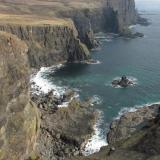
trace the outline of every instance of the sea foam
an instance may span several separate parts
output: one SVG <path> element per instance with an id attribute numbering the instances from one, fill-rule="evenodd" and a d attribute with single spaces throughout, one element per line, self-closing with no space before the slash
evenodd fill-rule
<path id="1" fill-rule="evenodd" d="M 58 65 L 50 67 L 43 67 L 35 74 L 37 75 L 32 75 L 31 78 L 30 83 L 31 81 L 31 88 L 32 92 L 33 92 L 38 95 L 39 94 L 43 93 L 46 94 L 51 91 L 53 91 L 53 94 L 58 97 L 59 97 L 65 93 L 65 91 L 66 87 L 62 87 L 55 85 L 52 81 L 48 79 L 44 76 L 46 72 L 49 73 L 53 73 L 58 69 L 59 69 L 64 66 L 61 64 Z"/>
<path id="2" fill-rule="evenodd" d="M 112 81 L 116 80 L 120 80 L 121 78 L 122 77 L 118 76 L 116 77 L 111 81 L 105 83 L 105 86 L 108 87 L 109 86 L 110 87 L 119 88 L 123 88 L 123 87 L 116 85 L 118 86 L 113 86 L 112 83 Z M 133 86 L 140 84 L 138 82 L 138 79 L 132 76 L 128 76 L 126 77 L 130 80 L 128 81 L 132 81 L 134 83 L 132 84 L 130 85 Z"/>
<path id="3" fill-rule="evenodd" d="M 58 65 L 50 67 L 43 67 L 35 74 L 37 75 L 32 75 L 31 78 L 30 83 L 31 81 L 31 90 L 32 94 L 40 95 L 41 94 L 46 94 L 50 92 L 51 91 L 53 91 L 54 96 L 58 98 L 59 98 L 64 95 L 66 91 L 69 88 L 65 86 L 58 86 L 54 84 L 53 80 L 51 80 L 45 77 L 46 72 L 47 74 L 52 73 L 52 74 L 57 70 L 65 66 L 61 64 Z M 66 107 L 68 107 L 68 105 L 74 98 L 78 98 L 79 96 L 79 95 L 76 91 L 75 93 L 70 99 L 68 102 L 63 102 L 62 104 L 58 105 L 59 108 Z"/>
<path id="4" fill-rule="evenodd" d="M 125 107 L 120 110 L 117 117 L 114 119 L 120 119 L 120 117 L 126 113 L 135 112 L 139 109 L 145 107 L 150 106 L 156 104 L 160 104 L 160 101 L 158 101 L 156 102 L 147 103 L 140 105 L 136 105 L 133 107 Z"/>
<path id="5" fill-rule="evenodd" d="M 102 98 L 98 95 L 93 95 L 90 100 L 91 105 L 99 105 L 103 103 L 103 102 Z"/>
<path id="6" fill-rule="evenodd" d="M 94 153 L 99 151 L 101 147 L 108 145 L 106 140 L 106 136 L 104 135 L 103 131 L 100 126 L 102 125 L 103 121 L 103 116 L 102 112 L 98 110 L 99 114 L 99 117 L 95 125 L 94 126 L 94 133 L 93 135 L 89 140 L 85 147 L 83 153 L 82 151 L 83 155 L 87 156 Z"/>

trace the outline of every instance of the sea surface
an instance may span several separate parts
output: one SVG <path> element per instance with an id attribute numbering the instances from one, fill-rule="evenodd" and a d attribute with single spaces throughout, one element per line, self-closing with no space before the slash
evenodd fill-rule
<path id="1" fill-rule="evenodd" d="M 79 94 L 81 99 L 84 99 L 91 96 L 95 109 L 99 111 L 101 115 L 95 127 L 95 133 L 90 142 L 88 143 L 84 152 L 85 155 L 98 151 L 102 145 L 107 145 L 106 134 L 113 119 L 119 117 L 123 112 L 135 110 L 133 108 L 142 106 L 153 103 L 159 103 L 160 99 L 160 0 L 137 0 L 136 3 L 137 8 L 141 14 L 151 22 L 151 25 L 145 26 L 136 25 L 131 27 L 133 30 L 144 33 L 144 38 L 129 39 L 121 38 L 115 38 L 111 35 L 108 35 L 101 33 L 97 36 L 101 43 L 101 47 L 97 50 L 92 52 L 92 58 L 100 62 L 97 64 L 68 64 L 61 67 L 54 72 L 46 70 L 43 73 L 43 78 L 56 86 L 61 86 L 60 91 L 65 86 L 75 89 Z M 125 75 L 134 81 L 134 85 L 127 88 L 116 88 L 112 87 L 111 82 L 115 79 L 123 75 Z"/>

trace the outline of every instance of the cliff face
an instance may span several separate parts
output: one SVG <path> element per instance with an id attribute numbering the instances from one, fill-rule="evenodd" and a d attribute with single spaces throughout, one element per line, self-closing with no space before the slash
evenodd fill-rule
<path id="1" fill-rule="evenodd" d="M 37 132 L 37 127 L 38 125 L 36 108 L 32 102 L 29 99 L 28 89 L 29 75 L 30 74 L 29 69 L 27 54 L 28 48 L 26 44 L 15 36 L 5 32 L 0 32 L 0 89 L 1 87 L 0 94 L 0 159 L 5 160 L 11 160 L 24 159 L 25 155 L 33 149 L 33 145 L 35 141 Z"/>
<path id="2" fill-rule="evenodd" d="M 94 39 L 94 34 L 92 33 L 99 32 L 116 32 L 114 33 L 122 32 L 124 28 L 136 22 L 136 15 L 135 4 L 134 0 L 85 0 L 87 1 L 81 0 L 76 1 L 70 0 L 58 0 L 60 1 L 52 0 L 48 1 L 40 0 L 42 1 L 36 0 L 24 1 L 14 0 L 16 1 L 6 0 L 10 3 L 4 3 L 4 1 L 0 0 L 1 5 L 0 10 L 4 13 L 9 13 L 19 15 L 35 15 L 39 16 L 44 17 L 44 16 L 50 19 L 57 17 L 61 19 L 68 18 L 72 19 L 78 31 L 78 36 L 82 42 L 86 44 L 89 49 L 90 49 L 98 45 Z"/>
<path id="3" fill-rule="evenodd" d="M 85 43 L 90 49 L 97 45 L 97 43 L 94 39 L 94 32 L 104 31 L 105 32 L 120 32 L 125 27 L 134 22 L 135 10 L 133 0 L 99 0 L 85 0 L 87 1 L 80 0 L 74 2 L 70 0 L 65 1 L 61 0 L 41 1 L 37 0 L 23 1 L 15 0 L 14 2 L 10 0 L 4 1 L 0 0 L 0 9 L 3 14 L 0 14 L 0 89 L 1 87 L 0 96 L 0 159 L 5 160 L 16 160 L 25 159 L 30 152 L 35 149 L 34 146 L 38 133 L 39 125 L 39 111 L 37 111 L 37 106 L 34 102 L 30 100 L 29 89 L 30 68 L 39 68 L 42 66 L 49 66 L 66 61 L 68 62 L 84 60 L 89 58 L 89 52 L 87 48 L 83 43 Z M 88 109 L 76 104 L 69 109 L 70 110 L 59 111 L 55 114 L 47 113 L 46 119 L 41 124 L 42 129 L 39 135 L 39 139 L 41 146 L 39 146 L 39 152 L 42 153 L 43 157 L 47 158 L 54 153 L 57 153 L 57 158 L 63 149 L 64 152 L 66 146 L 70 149 L 70 140 L 80 146 L 85 138 L 86 134 L 79 126 L 85 127 L 83 121 L 89 118 L 94 119 Z M 91 124 L 85 125 L 88 137 L 92 131 Z M 56 144 L 55 139 L 58 140 L 58 151 L 54 144 Z M 45 16 L 43 18 L 37 17 L 35 19 L 33 15 Z M 61 115 L 65 117 L 61 123 L 56 122 L 62 119 Z M 60 19 L 52 20 L 56 17 L 60 17 Z M 58 136 L 54 135 L 58 129 Z M 75 135 L 69 136 L 73 131 Z M 70 153 L 75 154 L 75 149 Z M 26 14 L 31 15 L 29 18 Z M 81 123 L 77 123 L 78 119 Z M 64 134 L 62 131 L 64 126 Z M 64 18 L 70 18 L 70 20 L 66 19 Z M 53 121 L 54 125 L 50 122 Z M 76 131 L 74 128 L 76 125 Z M 43 139 L 44 135 L 46 139 Z"/>
<path id="4" fill-rule="evenodd" d="M 135 4 L 134 0 L 109 0 L 105 1 L 101 0 L 102 5 L 98 6 L 98 5 L 93 8 L 88 7 L 79 9 L 74 9 L 67 12 L 60 11 L 60 13 L 59 13 L 62 17 L 66 17 L 71 18 L 74 22 L 79 34 L 79 37 L 83 43 L 85 43 L 88 47 L 90 49 L 98 45 L 94 39 L 94 33 L 99 32 L 112 32 L 116 33 L 123 32 L 124 29 L 130 25 L 136 23 L 136 15 Z"/>
<path id="5" fill-rule="evenodd" d="M 9 24 L 11 25 L 0 25 L 0 30 L 8 32 L 18 36 L 18 37 L 26 42 L 29 48 L 28 53 L 29 60 L 30 66 L 35 68 L 39 68 L 42 66 L 50 66 L 60 62 L 68 61 L 69 62 L 77 61 L 81 61 L 89 58 L 89 52 L 87 48 L 80 41 L 77 37 L 77 34 L 75 28 L 67 26 L 51 25 L 38 25 L 34 26 L 30 25 L 13 25 Z"/>
<path id="6" fill-rule="evenodd" d="M 132 24 L 135 24 L 136 22 L 136 17 L 137 13 L 136 15 L 135 5 L 135 1 L 133 0 L 107 0 L 107 4 L 110 9 L 111 7 L 117 16 L 119 28 L 119 31 L 122 31 L 124 27 L 126 27 Z"/>

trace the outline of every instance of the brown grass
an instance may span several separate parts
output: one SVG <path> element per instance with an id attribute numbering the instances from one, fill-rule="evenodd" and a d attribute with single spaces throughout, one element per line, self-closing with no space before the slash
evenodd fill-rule
<path id="1" fill-rule="evenodd" d="M 63 18 L 61 12 L 68 14 L 67 13 L 74 10 L 89 9 L 93 9 L 102 7 L 103 3 L 102 2 L 107 0 L 0 0 L 0 23 L 9 23 L 14 24 L 12 23 L 18 24 L 31 25 L 29 24 L 35 25 L 39 24 L 40 25 L 46 24 L 53 25 L 57 24 L 58 25 L 68 25 L 69 21 Z"/>
<path id="2" fill-rule="evenodd" d="M 50 19 L 49 19 L 42 17 L 27 15 L 18 15 L 4 14 L 0 14 L 0 24 L 14 24 L 29 25 L 68 25 L 70 24 L 69 20 L 65 19 L 54 18 Z"/>

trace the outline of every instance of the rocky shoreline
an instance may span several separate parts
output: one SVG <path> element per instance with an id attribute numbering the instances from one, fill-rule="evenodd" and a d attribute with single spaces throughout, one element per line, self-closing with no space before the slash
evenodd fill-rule
<path id="1" fill-rule="evenodd" d="M 159 104 L 154 104 L 150 106 L 145 106 L 141 108 L 134 110 L 136 111 L 124 113 L 120 118 L 113 121 L 110 126 L 110 130 L 108 134 L 107 135 L 107 139 L 110 145 L 111 144 L 112 144 L 123 139 L 126 139 L 130 137 L 134 132 L 138 132 L 140 130 L 144 128 L 142 127 L 147 127 L 151 120 L 155 119 L 159 114 L 160 106 Z"/>
<path id="2" fill-rule="evenodd" d="M 159 144 L 160 136 L 159 128 L 160 130 L 160 104 L 152 104 L 152 105 L 141 107 L 143 108 L 138 108 L 133 112 L 127 112 L 122 115 L 119 119 L 114 120 L 110 126 L 110 130 L 107 136 L 108 141 L 109 145 L 101 148 L 100 152 L 94 154 L 89 156 L 90 157 L 76 157 L 71 160 L 106 160 L 104 159 L 111 160 L 127 160 L 129 156 L 129 160 L 157 160 L 160 158 L 160 154 L 159 150 L 160 146 Z"/>
<path id="3" fill-rule="evenodd" d="M 106 137 L 109 145 L 101 148 L 100 152 L 94 154 L 87 157 L 83 157 L 83 151 L 91 136 L 93 136 L 94 130 L 94 126 L 97 120 L 98 116 L 97 112 L 91 106 L 90 100 L 82 102 L 76 97 L 74 97 L 75 93 L 72 89 L 67 89 L 63 94 L 59 96 L 55 96 L 53 89 L 47 93 L 42 93 L 41 91 L 37 90 L 37 92 L 32 92 L 31 98 L 33 102 L 37 105 L 40 115 L 40 127 L 38 137 L 37 139 L 36 152 L 37 155 L 45 159 L 62 160 L 70 159 L 77 160 L 83 160 L 95 158 L 95 160 L 106 158 L 110 159 L 110 157 L 115 156 L 116 151 L 119 151 L 119 147 L 125 143 L 125 141 L 133 137 L 134 134 L 140 133 L 154 124 L 156 120 L 159 116 L 160 110 L 160 104 L 154 104 L 149 106 L 145 106 L 141 108 L 138 108 L 132 112 L 127 112 L 123 114 L 120 118 L 113 121 L 110 126 L 110 129 Z M 66 107 L 60 107 L 64 102 L 69 102 Z M 108 154 L 103 155 L 104 151 Z M 36 94 L 38 91 L 40 94 Z"/>
<path id="4" fill-rule="evenodd" d="M 98 116 L 98 112 L 95 111 L 92 106 L 90 100 L 88 100 L 81 102 L 74 91 L 70 89 L 66 89 L 63 94 L 58 95 L 58 96 L 54 94 L 55 90 L 52 90 L 47 93 L 43 93 L 40 87 L 35 87 L 36 83 L 32 82 L 31 86 L 32 86 L 33 91 L 31 91 L 31 99 L 37 106 L 40 113 L 40 127 L 37 142 L 37 154 L 44 159 L 63 160 L 70 157 L 77 156 L 83 156 L 82 151 L 84 150 L 85 146 L 90 138 L 94 132 L 94 126 L 97 120 Z M 66 106 L 62 105 L 67 102 Z"/>
<path id="5" fill-rule="evenodd" d="M 1 114 L 0 123 L 1 130 L 0 135 L 0 160 L 10 160 L 27 159 L 32 160 L 39 159 L 56 160 L 71 159 L 71 157 L 81 155 L 81 151 L 84 146 L 93 133 L 93 127 L 97 118 L 97 114 L 90 105 L 88 101 L 82 102 L 73 97 L 74 92 L 70 91 L 57 98 L 52 92 L 45 94 L 42 93 L 37 96 L 33 94 L 30 95 L 31 91 L 29 82 L 30 74 L 33 68 L 39 69 L 43 66 L 47 67 L 62 62 L 74 62 L 88 60 L 90 57 L 89 50 L 98 45 L 94 38 L 94 34 L 100 31 L 109 32 L 122 32 L 123 28 L 127 27 L 136 22 L 136 13 L 134 0 L 120 0 L 118 3 L 117 0 L 109 0 L 91 1 L 83 1 L 72 3 L 70 0 L 66 1 L 25 1 L 21 2 L 17 0 L 14 1 L 1 2 L 0 8 L 1 12 L 0 21 L 0 41 L 0 54 L 0 78 L 1 82 L 0 103 Z M 67 101 L 67 107 L 58 107 Z M 98 63 L 91 59 L 88 63 Z M 94 5 L 88 5 L 88 2 Z"/>

